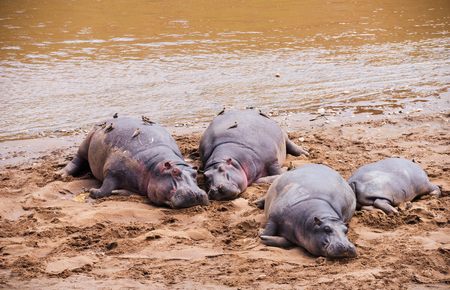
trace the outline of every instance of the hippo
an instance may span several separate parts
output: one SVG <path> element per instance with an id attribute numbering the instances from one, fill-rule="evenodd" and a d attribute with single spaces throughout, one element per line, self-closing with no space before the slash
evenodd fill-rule
<path id="1" fill-rule="evenodd" d="M 303 154 L 308 156 L 308 152 L 304 150 L 288 139 L 287 134 L 280 128 L 278 124 L 263 113 L 252 110 L 230 110 L 223 111 L 216 116 L 201 137 L 199 151 L 203 167 L 209 198 L 216 200 L 230 200 L 235 198 L 254 182 L 266 176 L 280 175 L 281 171 L 281 166 L 285 160 L 287 153 L 296 156 Z"/>
<path id="2" fill-rule="evenodd" d="M 393 207 L 405 202 L 410 201 L 419 196 L 427 194 L 440 196 L 440 190 L 438 186 L 430 183 L 426 173 L 419 165 L 411 161 L 401 158 L 389 158 L 360 167 L 348 180 L 356 196 L 358 208 L 371 209 L 371 206 L 380 209 L 387 214 L 395 214 L 399 212 Z"/>
<path id="3" fill-rule="evenodd" d="M 140 120 L 127 117 L 115 117 L 100 124 L 95 125 L 80 146 L 77 153 L 71 162 L 59 172 L 62 177 L 69 175 L 76 175 L 86 169 L 90 169 L 95 178 L 103 182 L 100 188 L 90 188 L 90 197 L 95 198 L 101 198 L 111 195 L 113 190 L 122 189 L 133 191 L 147 196 L 154 205 L 164 205 L 174 208 L 182 208 L 197 205 L 207 205 L 209 201 L 206 192 L 198 187 L 196 179 L 197 171 L 185 162 L 175 141 L 167 131 L 161 126 L 144 117 Z"/>
<path id="4" fill-rule="evenodd" d="M 324 165 L 316 164 L 308 164 L 287 172 L 278 177 L 269 188 L 265 198 L 260 201 L 259 207 L 264 208 L 266 223 L 265 227 L 260 236 L 263 244 L 270 246 L 282 247 L 301 246 L 313 255 L 331 258 L 351 258 L 357 255 L 355 246 L 349 241 L 346 235 L 348 230 L 348 223 L 354 213 L 356 206 L 356 199 L 352 190 L 346 181 L 341 177 L 339 173 Z"/>

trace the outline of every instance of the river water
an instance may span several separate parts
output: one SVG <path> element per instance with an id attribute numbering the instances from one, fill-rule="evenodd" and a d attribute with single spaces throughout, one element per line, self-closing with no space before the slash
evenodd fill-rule
<path id="1" fill-rule="evenodd" d="M 1 0 L 0 9 L 0 141 L 29 137 L 45 132 L 83 128 L 116 112 L 122 115 L 145 115 L 167 126 L 207 123 L 223 107 L 257 107 L 274 115 L 283 113 L 312 114 L 320 108 L 351 114 L 375 114 L 430 103 L 437 99 L 447 98 L 450 79 L 450 1 L 385 0 L 343 1 L 255 1 L 174 0 L 156 1 L 92 0 L 48 1 Z"/>

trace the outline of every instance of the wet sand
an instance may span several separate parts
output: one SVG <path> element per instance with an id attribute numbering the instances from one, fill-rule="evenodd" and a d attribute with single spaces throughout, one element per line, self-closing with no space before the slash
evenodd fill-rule
<path id="1" fill-rule="evenodd" d="M 226 202 L 214 202 L 209 206 L 177 210 L 153 207 L 146 198 L 137 195 L 117 196 L 96 200 L 86 197 L 85 190 L 99 183 L 88 177 L 59 180 L 54 173 L 72 157 L 77 145 L 49 148 L 36 159 L 13 165 L 3 165 L 0 171 L 0 192 L 2 199 L 0 207 L 0 287 L 10 289 L 89 289 L 96 288 L 159 289 L 163 288 L 180 289 L 319 289 L 422 289 L 427 288 L 448 289 L 450 257 L 450 200 L 449 113 L 417 111 L 409 114 L 386 115 L 373 119 L 353 121 L 336 118 L 333 123 L 323 116 L 305 123 L 289 134 L 292 139 L 311 153 L 310 158 L 289 156 L 285 166 L 300 166 L 306 163 L 325 163 L 337 170 L 347 179 L 358 166 L 387 157 L 400 156 L 417 161 L 428 173 L 432 182 L 442 186 L 444 197 L 425 197 L 408 205 L 401 206 L 399 216 L 390 217 L 378 211 L 356 213 L 351 221 L 349 237 L 356 244 L 359 256 L 355 259 L 331 260 L 311 256 L 299 248 L 287 250 L 263 246 L 258 238 L 263 212 L 255 207 L 254 202 L 267 191 L 268 184 L 253 185 L 237 200 Z M 198 165 L 197 147 L 200 132 L 177 134 L 176 139 L 185 157 Z"/>

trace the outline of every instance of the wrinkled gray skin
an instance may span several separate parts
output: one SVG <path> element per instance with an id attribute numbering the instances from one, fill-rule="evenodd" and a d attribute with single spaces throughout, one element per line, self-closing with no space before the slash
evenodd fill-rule
<path id="1" fill-rule="evenodd" d="M 358 206 L 364 209 L 370 209 L 370 206 L 381 209 L 387 214 L 397 213 L 398 211 L 393 207 L 405 202 L 410 201 L 419 196 L 427 194 L 440 195 L 440 191 L 439 187 L 430 183 L 426 173 L 419 165 L 411 161 L 401 158 L 390 158 L 362 166 L 352 175 L 348 181 L 356 195 Z"/>
<path id="2" fill-rule="evenodd" d="M 266 226 L 260 237 L 263 243 L 269 246 L 288 247 L 295 245 L 301 246 L 313 255 L 333 258 L 356 257 L 356 248 L 348 239 L 346 235 L 348 230 L 347 224 L 355 212 L 356 201 L 353 191 L 344 179 L 337 172 L 326 166 L 315 164 L 308 164 L 294 170 L 286 172 L 274 181 L 270 187 L 264 200 L 258 205 L 265 208 Z"/>
<path id="3" fill-rule="evenodd" d="M 157 205 L 166 205 L 173 208 L 180 208 L 208 204 L 208 198 L 206 193 L 198 187 L 196 180 L 197 172 L 184 161 L 181 153 L 175 141 L 165 129 L 159 125 L 131 118 L 118 118 L 107 120 L 106 124 L 96 125 L 81 144 L 75 157 L 60 173 L 62 176 L 78 174 L 86 169 L 90 169 L 95 177 L 104 182 L 100 188 L 90 190 L 90 197 L 99 198 L 111 195 L 113 190 L 122 189 L 129 190 L 148 196 L 151 202 Z M 108 128 L 112 122 L 112 129 Z"/>
<path id="4" fill-rule="evenodd" d="M 261 113 L 253 110 L 245 110 L 241 111 L 225 111 L 216 116 L 204 133 L 200 142 L 200 156 L 203 164 L 208 191 L 209 198 L 217 200 L 228 200 L 236 198 L 241 192 L 245 191 L 248 186 L 262 177 L 281 174 L 281 166 L 285 160 L 287 153 L 296 156 L 303 154 L 308 155 L 308 153 L 289 140 L 286 133 L 279 127 L 277 123 Z"/>

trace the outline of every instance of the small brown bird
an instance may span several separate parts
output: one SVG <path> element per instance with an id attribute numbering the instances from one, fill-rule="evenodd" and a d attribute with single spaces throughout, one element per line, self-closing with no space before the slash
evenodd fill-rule
<path id="1" fill-rule="evenodd" d="M 137 128 L 134 132 L 132 136 L 132 138 L 134 138 L 140 134 L 141 132 L 139 128 Z"/>
<path id="2" fill-rule="evenodd" d="M 152 125 L 156 123 L 152 121 L 148 118 L 149 117 L 144 116 L 141 117 L 143 122 L 147 124 Z"/>
<path id="3" fill-rule="evenodd" d="M 223 114 L 224 113 L 226 108 L 225 107 L 221 110 L 223 111 L 221 111 L 216 115 L 218 116 Z"/>
<path id="4" fill-rule="evenodd" d="M 113 116 L 113 118 L 118 118 L 118 113 L 115 113 Z"/>

